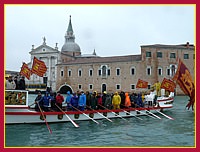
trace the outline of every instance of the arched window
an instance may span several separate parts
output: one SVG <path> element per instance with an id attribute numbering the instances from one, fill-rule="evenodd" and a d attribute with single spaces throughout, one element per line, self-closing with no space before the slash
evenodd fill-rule
<path id="1" fill-rule="evenodd" d="M 171 72 L 170 76 L 172 76 L 172 78 L 175 74 L 177 69 L 177 65 L 171 64 L 170 66 Z"/>
<path id="2" fill-rule="evenodd" d="M 102 77 L 103 78 L 107 78 L 107 76 L 110 76 L 110 72 L 111 72 L 109 67 L 107 66 L 109 65 L 101 65 L 101 66 L 98 70 L 98 75 Z"/>
<path id="3" fill-rule="evenodd" d="M 106 76 L 106 66 L 104 66 L 106 65 L 102 66 L 102 76 Z"/>
<path id="4" fill-rule="evenodd" d="M 151 66 L 147 66 L 146 71 L 146 75 L 151 75 Z"/>
<path id="5" fill-rule="evenodd" d="M 136 74 L 136 68 L 135 67 L 131 67 L 130 70 L 130 75 L 132 75 L 132 76 Z"/>
<path id="6" fill-rule="evenodd" d="M 68 71 L 68 77 L 71 77 L 72 75 L 72 70 L 70 68 Z"/>
<path id="7" fill-rule="evenodd" d="M 162 76 L 162 67 L 158 67 L 158 75 L 161 76 Z"/>
<path id="8" fill-rule="evenodd" d="M 82 69 L 78 69 L 78 76 L 81 77 L 82 75 Z"/>
<path id="9" fill-rule="evenodd" d="M 63 77 L 64 77 L 64 71 L 62 69 L 60 72 L 60 76 Z"/>
<path id="10" fill-rule="evenodd" d="M 89 76 L 93 76 L 93 69 L 89 69 Z"/>
<path id="11" fill-rule="evenodd" d="M 116 68 L 116 76 L 120 76 L 120 68 Z"/>

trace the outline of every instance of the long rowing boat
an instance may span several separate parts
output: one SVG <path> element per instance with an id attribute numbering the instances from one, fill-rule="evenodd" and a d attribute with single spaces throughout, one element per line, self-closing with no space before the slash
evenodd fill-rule
<path id="1" fill-rule="evenodd" d="M 149 104 L 144 107 L 131 108 L 112 110 L 108 109 L 100 110 L 91 110 L 79 111 L 78 109 L 75 111 L 63 111 L 62 109 L 59 111 L 51 111 L 47 112 L 39 111 L 35 111 L 35 109 L 29 107 L 28 97 L 28 93 L 27 91 L 17 90 L 6 90 L 5 93 L 5 124 L 13 124 L 36 123 L 45 123 L 70 122 L 70 121 L 74 124 L 75 128 L 79 126 L 74 123 L 75 121 L 86 120 L 93 120 L 94 122 L 98 122 L 95 120 L 101 119 L 105 119 L 109 120 L 112 118 L 120 118 L 135 117 L 137 118 L 143 115 L 147 115 L 155 118 L 157 118 L 153 116 L 157 113 L 163 114 L 163 116 L 167 117 L 164 113 L 160 112 L 166 109 L 168 109 L 173 107 L 173 105 L 174 97 L 172 93 L 169 97 L 158 97 L 156 101 L 157 105 Z M 146 96 L 145 98 L 147 103 L 152 103 L 155 98 L 154 99 L 155 94 L 151 92 L 151 94 Z"/>

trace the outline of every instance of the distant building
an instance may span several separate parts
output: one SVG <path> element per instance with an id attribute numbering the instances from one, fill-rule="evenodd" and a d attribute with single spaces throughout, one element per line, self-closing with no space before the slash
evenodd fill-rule
<path id="1" fill-rule="evenodd" d="M 75 92 L 78 90 L 90 91 L 91 92 L 95 90 L 99 92 L 105 91 L 109 92 L 122 91 L 132 92 L 139 91 L 136 87 L 136 84 L 139 78 L 143 80 L 148 81 L 148 89 L 157 81 L 162 82 L 163 78 L 172 78 L 176 71 L 178 63 L 177 62 L 179 57 L 183 61 L 190 71 L 194 80 L 194 73 L 195 51 L 195 46 L 188 43 L 179 45 L 164 45 L 160 44 L 150 45 L 145 45 L 141 46 L 141 54 L 137 55 L 117 56 L 107 57 L 103 57 L 97 56 L 96 51 L 91 54 L 86 55 L 82 55 L 81 49 L 79 45 L 75 41 L 75 37 L 72 26 L 71 17 L 70 15 L 69 25 L 65 35 L 65 42 L 62 48 L 59 52 L 57 45 L 53 48 L 46 45 L 46 39 L 44 38 L 42 45 L 36 48 L 32 47 L 31 53 L 31 63 L 28 65 L 31 65 L 34 56 L 41 60 L 45 62 L 47 67 L 47 71 L 44 77 L 42 78 L 32 74 L 30 82 L 28 83 L 45 83 L 55 91 L 59 90 L 63 93 L 66 93 L 68 91 Z M 175 90 L 178 94 L 182 93 L 179 87 Z"/>

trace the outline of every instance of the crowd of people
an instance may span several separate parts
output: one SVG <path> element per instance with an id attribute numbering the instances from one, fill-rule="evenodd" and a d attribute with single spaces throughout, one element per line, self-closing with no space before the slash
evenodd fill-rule
<path id="1" fill-rule="evenodd" d="M 86 91 L 87 92 L 82 91 L 78 91 L 72 94 L 69 90 L 67 93 L 66 99 L 64 99 L 63 95 L 60 94 L 60 92 L 52 92 L 47 91 L 43 97 L 40 91 L 38 94 L 35 100 L 35 107 L 36 111 L 40 111 L 39 106 L 42 110 L 47 111 L 60 111 L 60 109 L 63 109 L 68 111 L 72 110 L 73 111 L 81 110 L 80 111 L 88 110 L 111 109 L 120 109 L 134 107 L 132 108 L 139 107 L 144 107 L 144 93 L 137 93 L 139 94 L 134 93 L 130 94 L 127 91 L 126 93 L 122 91 L 109 94 L 105 91 L 102 93 L 95 91 L 91 93 L 92 92 Z M 13 76 L 8 76 L 7 78 L 6 76 L 5 88 L 8 90 L 25 90 L 25 80 L 24 76 L 15 76 L 13 79 Z M 161 84 L 158 82 L 154 84 L 157 96 L 160 96 L 160 88 Z M 62 106 L 65 105 L 67 106 Z"/>
<path id="2" fill-rule="evenodd" d="M 25 90 L 25 77 L 23 76 L 16 76 L 14 77 L 10 75 L 8 76 L 6 76 L 5 87 L 7 90 Z"/>
<path id="3" fill-rule="evenodd" d="M 53 92 L 47 92 L 42 96 L 41 92 L 38 92 L 38 94 L 35 100 L 35 107 L 36 111 L 37 111 L 41 110 L 39 108 L 40 106 L 42 110 L 47 111 L 59 111 L 62 109 L 65 111 L 74 111 L 95 110 L 101 110 L 105 109 L 109 110 L 114 109 L 112 110 L 118 109 L 129 108 L 144 107 L 144 94 L 140 93 L 138 94 L 134 93 L 130 94 L 126 92 L 126 93 L 122 91 L 118 93 L 119 92 L 112 93 L 110 94 L 105 91 L 102 93 L 98 93 L 95 91 L 91 93 L 89 91 L 83 92 L 85 91 L 78 91 L 74 93 L 70 93 L 70 91 L 68 91 L 66 96 L 64 100 L 64 96 L 60 94 L 60 92 L 55 93 Z"/>

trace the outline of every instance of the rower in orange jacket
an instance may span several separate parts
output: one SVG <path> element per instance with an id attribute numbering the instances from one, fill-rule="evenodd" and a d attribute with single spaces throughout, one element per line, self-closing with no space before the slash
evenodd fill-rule
<path id="1" fill-rule="evenodd" d="M 130 98 L 128 93 L 125 93 L 125 105 L 127 108 L 131 107 L 131 103 Z"/>

